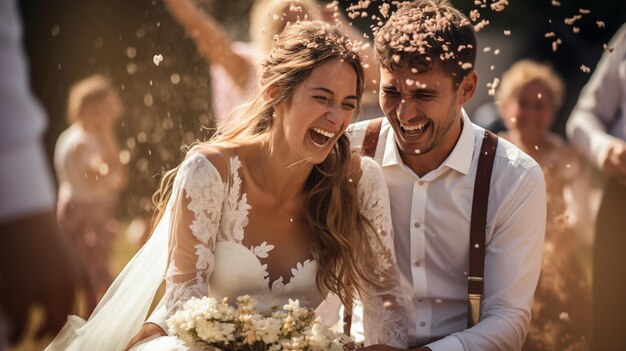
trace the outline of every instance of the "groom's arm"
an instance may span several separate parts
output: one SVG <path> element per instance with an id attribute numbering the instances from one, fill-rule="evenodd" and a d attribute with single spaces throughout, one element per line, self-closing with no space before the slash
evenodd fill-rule
<path id="1" fill-rule="evenodd" d="M 496 219 L 492 236 L 486 247 L 484 284 L 484 290 L 480 322 L 471 328 L 450 335 L 440 340 L 427 345 L 432 351 L 473 350 L 489 351 L 494 350 L 520 350 L 525 340 L 531 315 L 531 306 L 541 267 L 546 218 L 546 195 L 544 178 L 539 166 L 535 165 L 520 175 L 518 183 L 509 193 L 496 211 Z"/>

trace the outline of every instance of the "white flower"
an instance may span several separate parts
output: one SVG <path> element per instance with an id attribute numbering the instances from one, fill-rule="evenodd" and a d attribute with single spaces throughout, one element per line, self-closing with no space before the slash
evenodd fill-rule
<path id="1" fill-rule="evenodd" d="M 192 298 L 182 303 L 183 308 L 172 315 L 167 321 L 170 334 L 178 336 L 181 341 L 196 346 L 230 350 L 244 348 L 274 351 L 321 351 L 326 350 L 341 351 L 347 338 L 341 334 L 336 334 L 321 324 L 320 318 L 314 319 L 313 309 L 301 307 L 298 300 L 289 300 L 288 304 L 284 305 L 283 310 L 274 310 L 267 314 L 259 314 L 256 309 L 256 300 L 249 295 L 237 297 L 236 308 L 228 304 L 227 297 L 219 301 L 212 297 Z"/>

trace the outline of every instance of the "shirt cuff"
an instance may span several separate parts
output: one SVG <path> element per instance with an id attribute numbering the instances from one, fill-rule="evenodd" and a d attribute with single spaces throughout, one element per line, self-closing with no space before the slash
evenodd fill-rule
<path id="1" fill-rule="evenodd" d="M 0 221 L 32 214 L 45 210 L 53 210 L 55 205 L 55 195 L 50 172 L 43 148 L 40 142 L 34 142 L 0 152 L 0 200 Z"/>
<path id="2" fill-rule="evenodd" d="M 168 327 L 166 321 L 166 317 L 167 311 L 164 305 L 159 307 L 157 307 L 146 321 L 146 323 L 151 323 L 157 325 L 162 328 L 165 332 L 169 334 L 168 331 Z"/>
<path id="3" fill-rule="evenodd" d="M 600 171 L 602 170 L 605 161 L 608 155 L 610 147 L 613 144 L 614 140 L 620 140 L 608 134 L 600 134 L 592 137 L 592 157 L 595 157 L 595 163 Z"/>
<path id="4" fill-rule="evenodd" d="M 447 337 L 429 344 L 425 345 L 433 351 L 454 351 L 456 350 L 463 351 L 464 349 L 459 339 L 453 336 L 447 336 Z"/>

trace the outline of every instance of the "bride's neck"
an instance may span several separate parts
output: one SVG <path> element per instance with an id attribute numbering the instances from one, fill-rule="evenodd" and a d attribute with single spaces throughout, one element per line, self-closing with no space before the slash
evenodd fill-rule
<path id="1" fill-rule="evenodd" d="M 289 201 L 298 198 L 302 195 L 306 182 L 312 170 L 313 166 L 311 163 L 294 161 L 285 156 L 286 152 L 270 145 L 267 140 L 263 140 L 257 143 L 251 144 L 244 158 L 250 176 L 257 186 L 273 196 L 278 201 Z"/>

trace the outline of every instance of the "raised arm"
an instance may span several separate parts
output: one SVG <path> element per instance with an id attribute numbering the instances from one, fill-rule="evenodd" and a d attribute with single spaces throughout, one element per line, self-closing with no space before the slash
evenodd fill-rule
<path id="1" fill-rule="evenodd" d="M 240 89 L 246 89 L 251 70 L 253 70 L 252 64 L 244 57 L 236 53 L 231 46 L 231 42 L 227 36 L 214 18 L 205 12 L 191 0 L 165 0 L 165 4 L 173 16 L 185 29 L 187 33 L 194 41 L 198 49 L 209 64 L 216 64 L 223 67 Z"/>
<path id="2" fill-rule="evenodd" d="M 358 196 L 360 211 L 370 222 L 373 226 L 373 231 L 367 231 L 374 250 L 373 257 L 363 257 L 363 259 L 372 259 L 377 260 L 376 273 L 379 277 L 380 286 L 372 286 L 365 283 L 365 291 L 361 292 L 361 298 L 363 306 L 363 313 L 365 340 L 365 345 L 383 344 L 401 348 L 407 348 L 407 318 L 403 303 L 403 291 L 395 255 L 388 190 L 379 166 L 371 158 L 363 158 L 361 162 L 362 174 L 358 184 Z"/>

